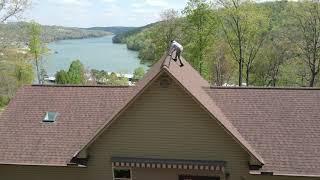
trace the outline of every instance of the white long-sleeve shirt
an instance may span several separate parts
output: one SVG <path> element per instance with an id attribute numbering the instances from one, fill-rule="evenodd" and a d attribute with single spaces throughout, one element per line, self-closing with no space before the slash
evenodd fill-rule
<path id="1" fill-rule="evenodd" d="M 171 47 L 171 49 L 178 48 L 182 51 L 183 51 L 183 46 L 177 42 L 175 41 L 173 41 Z"/>

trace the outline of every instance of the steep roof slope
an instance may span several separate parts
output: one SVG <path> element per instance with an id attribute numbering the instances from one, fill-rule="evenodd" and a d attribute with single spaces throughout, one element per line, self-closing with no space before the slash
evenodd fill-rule
<path id="1" fill-rule="evenodd" d="M 161 74 L 165 72 L 178 82 L 184 90 L 186 90 L 199 104 L 201 106 L 212 116 L 216 119 L 219 123 L 235 140 L 237 142 L 254 158 L 262 164 L 264 164 L 263 160 L 260 156 L 251 146 L 241 135 L 237 130 L 226 118 L 221 111 L 215 104 L 208 95 L 203 88 L 207 88 L 210 86 L 208 82 L 204 80 L 196 70 L 187 62 L 183 58 L 184 67 L 181 68 L 178 64 L 171 60 L 171 57 L 165 56 L 154 65 L 142 80 L 138 83 L 133 92 L 124 104 L 117 109 L 112 116 L 109 117 L 106 122 L 97 132 L 88 143 L 87 145 L 82 148 L 78 153 L 79 153 L 89 147 L 119 116 L 123 112 L 124 112 L 129 105 L 134 102 L 135 99 L 139 97 L 148 86 Z"/>
<path id="2" fill-rule="evenodd" d="M 241 147 L 251 155 L 251 157 L 256 159 L 259 163 L 264 164 L 264 160 L 259 154 L 238 131 L 233 125 L 226 117 L 221 110 L 210 97 L 205 90 L 210 86 L 208 82 L 204 79 L 201 76 L 188 62 L 183 59 L 183 63 L 186 65 L 181 69 L 176 63 L 170 64 L 166 66 L 166 71 L 175 79 L 180 83 L 181 87 L 185 89 L 199 104 L 201 106 L 215 119 L 216 119 L 221 126 L 235 139 L 235 141 L 239 143 Z"/>
<path id="3" fill-rule="evenodd" d="M 315 176 L 320 176 L 320 140 L 320 89 L 285 89 L 251 88 L 212 88 L 207 90 L 213 101 L 218 105 L 225 115 L 232 123 L 249 143 L 253 146 L 264 159 L 266 164 L 263 167 L 263 171 L 273 172 L 276 174 Z"/>
<path id="4" fill-rule="evenodd" d="M 122 103 L 131 91 L 131 88 L 125 87 L 80 87 L 34 86 L 25 86 L 17 92 L 16 96 L 10 103 L 6 110 L 0 117 L 0 164 L 38 165 L 66 166 L 77 150 L 86 143 L 96 130 L 99 127 L 105 122 L 105 118 L 111 115 L 114 110 Z M 47 111 L 59 112 L 56 123 L 49 124 L 42 122 L 44 116 Z"/>

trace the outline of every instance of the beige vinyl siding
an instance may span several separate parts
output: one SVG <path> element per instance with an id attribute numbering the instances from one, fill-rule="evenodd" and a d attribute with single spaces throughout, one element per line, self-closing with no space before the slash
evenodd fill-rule
<path id="1" fill-rule="evenodd" d="M 200 160 L 222 160 L 227 161 L 227 171 L 231 172 L 231 177 L 238 177 L 248 172 L 248 166 L 249 156 L 218 124 L 215 120 L 210 117 L 192 98 L 175 83 L 172 82 L 169 88 L 161 88 L 158 80 L 147 89 L 126 112 L 115 121 L 112 125 L 92 146 L 89 151 L 90 156 L 89 169 L 94 169 L 98 172 L 90 177 L 97 176 L 99 180 L 105 177 L 112 177 L 110 157 L 114 156 L 135 157 L 145 157 Z"/>
<path id="2" fill-rule="evenodd" d="M 63 167 L 59 167 L 37 166 L 27 166 L 5 165 L 0 165 L 0 180 L 89 180 L 86 176 L 87 172 L 87 168 L 81 168 Z"/>
<path id="3" fill-rule="evenodd" d="M 247 177 L 243 180 L 319 180 L 320 178 L 305 177 L 301 177 L 287 176 L 266 176 L 256 175 L 252 176 L 252 175 Z"/>

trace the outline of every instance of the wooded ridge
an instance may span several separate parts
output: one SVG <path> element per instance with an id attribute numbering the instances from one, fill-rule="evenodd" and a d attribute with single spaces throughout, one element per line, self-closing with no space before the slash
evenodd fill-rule
<path id="1" fill-rule="evenodd" d="M 309 87 L 320 86 L 319 78 L 320 62 L 320 3 L 316 1 L 310 1 L 304 0 L 296 2 L 280 1 L 259 3 L 252 1 L 224 0 L 209 1 L 201 0 L 189 0 L 182 13 L 173 9 L 161 13 L 161 21 L 144 27 L 115 36 L 114 41 L 118 43 L 126 43 L 129 49 L 138 51 L 142 62 L 152 64 L 158 60 L 168 48 L 170 44 L 170 40 L 175 39 L 183 45 L 185 49 L 183 55 L 200 73 L 204 77 L 213 84 L 219 86 L 239 85 L 256 86 L 293 86 L 297 87 L 311 86 Z"/>
<path id="2" fill-rule="evenodd" d="M 108 35 L 112 35 L 112 33 L 110 32 L 99 30 L 95 30 L 80 28 L 71 27 L 55 26 L 50 26 L 42 25 L 42 38 L 43 42 L 51 42 L 60 40 L 73 39 L 79 39 L 96 37 L 100 37 Z M 0 37 L 4 37 L 10 41 L 9 43 L 15 44 L 19 43 L 23 43 L 27 42 L 28 35 L 27 35 L 29 23 L 25 22 L 16 22 L 18 23 L 14 23 L 0 24 Z"/>

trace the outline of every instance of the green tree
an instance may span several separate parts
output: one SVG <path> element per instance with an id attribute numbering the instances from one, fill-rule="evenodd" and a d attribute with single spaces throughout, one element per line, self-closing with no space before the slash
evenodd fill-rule
<path id="1" fill-rule="evenodd" d="M 34 75 L 33 66 L 31 64 L 27 63 L 18 63 L 20 64 L 16 64 L 15 69 L 15 77 L 17 80 L 19 86 L 21 86 L 25 84 L 29 84 L 33 81 L 34 77 Z"/>
<path id="2" fill-rule="evenodd" d="M 60 70 L 62 71 L 58 71 L 55 76 L 56 80 L 56 83 L 59 84 L 69 84 L 69 78 L 68 73 L 64 70 Z"/>
<path id="3" fill-rule="evenodd" d="M 5 96 L 1 96 L 0 94 L 0 108 L 1 108 L 6 106 L 9 102 L 10 101 L 9 97 Z M 1 113 L 1 109 L 0 109 L 0 113 Z"/>
<path id="4" fill-rule="evenodd" d="M 41 56 L 43 53 L 43 45 L 41 39 L 41 25 L 40 25 L 35 22 L 31 22 L 29 28 L 29 41 L 28 45 L 29 45 L 30 52 L 35 63 L 37 73 L 38 83 L 40 84 L 44 83 L 41 80 L 40 70 Z"/>
<path id="5" fill-rule="evenodd" d="M 166 49 L 162 49 L 165 50 L 169 49 L 171 44 L 170 42 L 178 37 L 179 22 L 178 21 L 179 16 L 179 12 L 173 9 L 169 9 L 162 11 L 160 14 L 161 19 L 161 23 L 159 29 L 159 35 L 162 37 L 158 39 L 162 41 L 161 42 Z M 164 51 L 160 52 L 163 53 L 163 52 Z"/>
<path id="6" fill-rule="evenodd" d="M 27 55 L 23 54 L 15 53 L 17 52 L 7 50 L 3 56 L 1 56 L 2 61 L 0 61 L 0 96 L 1 96 L 6 99 L 11 99 L 14 95 L 17 89 L 26 84 L 31 84 L 33 80 L 34 75 L 33 68 L 32 64 L 28 61 L 28 59 Z"/>
<path id="7" fill-rule="evenodd" d="M 84 84 L 86 83 L 85 70 L 84 65 L 79 61 L 81 60 L 76 60 L 71 63 L 68 71 L 67 72 L 64 70 L 58 71 L 55 76 L 56 78 L 56 83 L 59 84 L 70 84 L 79 85 Z"/>
<path id="8" fill-rule="evenodd" d="M 68 75 L 69 84 L 85 84 L 86 82 L 85 74 L 85 70 L 84 65 L 79 61 L 81 60 L 76 60 L 72 62 L 67 73 Z"/>
<path id="9" fill-rule="evenodd" d="M 7 47 L 12 46 L 12 39 L 7 32 L 0 31 L 0 114 L 2 110 L 1 108 L 7 105 L 12 97 L 13 97 L 17 89 L 24 84 L 30 84 L 32 81 L 34 76 L 32 67 L 28 61 L 28 58 L 23 55 L 10 51 L 12 50 Z M 18 19 L 27 8 L 31 0 L 0 0 L 0 23 L 3 23 L 10 19 L 14 17 Z M 21 34 L 15 32 L 14 36 L 21 38 Z"/>
<path id="10" fill-rule="evenodd" d="M 127 86 L 128 84 L 128 79 L 121 75 L 120 74 L 120 78 L 117 74 L 113 72 L 109 75 L 106 85 L 115 86 Z"/>
<path id="11" fill-rule="evenodd" d="M 138 81 L 138 80 L 142 79 L 145 74 L 145 71 L 143 67 L 139 67 L 135 69 L 133 75 L 133 79 L 134 81 Z"/>
<path id="12" fill-rule="evenodd" d="M 238 63 L 238 80 L 239 86 L 242 86 L 243 72 L 243 66 L 247 67 L 246 68 L 245 75 L 247 87 L 250 82 L 250 74 L 253 67 L 254 60 L 256 59 L 257 55 L 261 48 L 269 30 L 269 25 L 270 21 L 269 12 L 264 8 L 259 7 L 251 1 L 247 0 L 218 0 L 218 3 L 224 7 L 224 8 L 220 14 L 220 18 L 221 26 L 223 30 L 227 41 L 232 52 L 233 57 Z"/>
<path id="13" fill-rule="evenodd" d="M 91 71 L 91 75 L 95 83 L 99 84 L 103 84 L 106 85 L 110 76 L 109 76 L 108 72 L 107 72 L 103 70 L 99 71 L 101 70 L 92 69 Z"/>
<path id="14" fill-rule="evenodd" d="M 180 28 L 179 26 L 180 24 L 178 19 L 179 17 L 179 12 L 173 9 L 169 9 L 162 11 L 160 14 L 160 22 L 154 27 L 150 28 L 150 33 L 147 33 L 148 38 L 150 39 L 150 43 L 142 50 L 144 54 L 145 53 L 150 54 L 150 59 L 152 55 L 152 63 L 156 61 L 163 56 L 164 52 L 168 52 L 169 49 L 171 44 L 171 40 L 178 39 L 180 38 L 178 33 Z"/>
<path id="15" fill-rule="evenodd" d="M 286 37 L 287 31 L 280 26 L 276 27 L 271 31 L 269 36 L 262 48 L 263 52 L 258 55 L 256 63 L 252 73 L 253 74 L 252 81 L 255 85 L 264 86 L 272 86 L 274 87 L 278 85 L 280 79 L 284 72 L 282 72 L 283 68 L 286 68 L 287 63 L 292 63 L 295 56 L 294 53 L 294 49 L 289 39 Z M 292 79 L 295 78 L 291 75 Z M 286 83 L 282 85 L 287 85 Z"/>
<path id="16" fill-rule="evenodd" d="M 202 76 L 203 74 L 205 52 L 210 44 L 209 38 L 215 30 L 216 26 L 216 21 L 214 12 L 211 7 L 210 3 L 205 0 L 189 0 L 183 12 L 186 16 L 187 22 L 186 26 L 187 31 L 186 32 L 189 39 L 190 44 L 188 45 L 189 49 L 192 53 L 191 57 L 193 66 L 199 71 Z"/>
<path id="17" fill-rule="evenodd" d="M 219 43 L 215 43 L 208 53 L 211 60 L 210 68 L 211 76 L 209 78 L 212 83 L 217 86 L 221 86 L 226 83 L 227 83 L 231 80 L 232 74 L 234 67 L 233 61 L 228 48 L 228 44 L 224 41 L 220 39 L 217 39 Z"/>
<path id="18" fill-rule="evenodd" d="M 299 50 L 297 53 L 301 60 L 305 63 L 306 67 L 308 67 L 309 71 L 308 75 L 309 86 L 311 87 L 315 86 L 316 82 L 320 69 L 320 6 L 319 1 L 309 0 L 300 1 L 295 3 L 291 3 L 288 7 L 289 15 L 287 21 L 292 24 L 288 26 L 292 28 L 290 33 L 293 44 L 297 44 L 299 46 Z"/>

